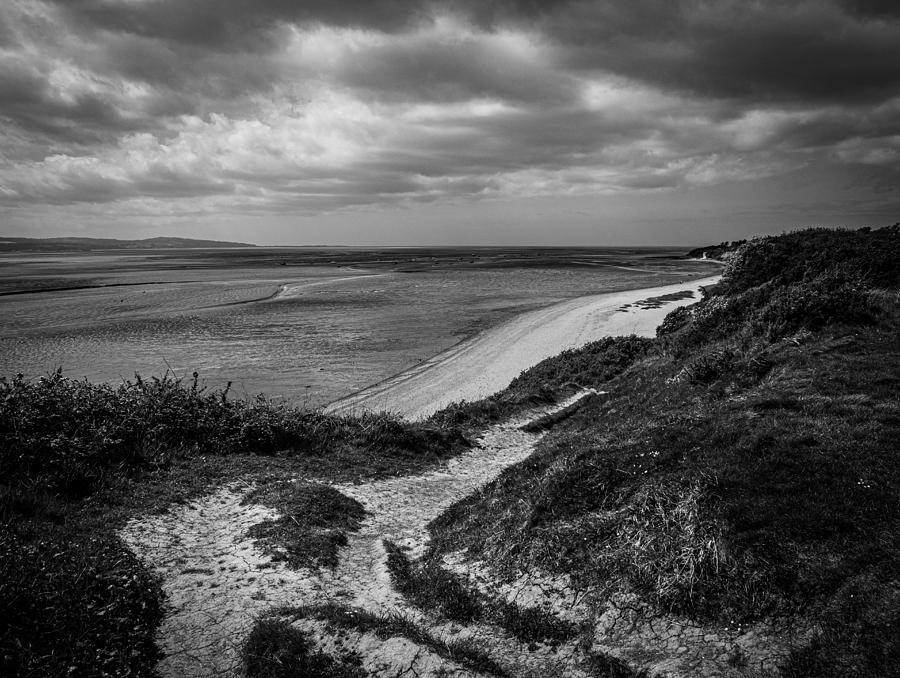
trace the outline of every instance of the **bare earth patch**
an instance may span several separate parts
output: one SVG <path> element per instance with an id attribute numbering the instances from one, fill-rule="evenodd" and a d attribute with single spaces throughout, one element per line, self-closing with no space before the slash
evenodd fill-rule
<path id="1" fill-rule="evenodd" d="M 234 676 L 242 674 L 240 649 L 256 619 L 272 608 L 340 603 L 380 614 L 403 614 L 443 640 L 470 639 L 489 650 L 511 675 L 551 675 L 572 662 L 562 651 L 529 652 L 499 629 L 484 625 L 468 627 L 426 619 L 423 613 L 409 606 L 392 587 L 383 540 L 391 540 L 413 557 L 423 554 L 427 540 L 426 525 L 446 508 L 488 482 L 506 468 L 528 457 L 543 434 L 523 431 L 520 427 L 553 411 L 567 407 L 588 393 L 581 393 L 567 401 L 491 428 L 473 450 L 450 461 L 444 468 L 422 475 L 395 478 L 357 485 L 339 485 L 335 488 L 360 502 L 369 514 L 358 532 L 349 534 L 349 544 L 339 552 L 340 563 L 332 570 L 291 570 L 263 553 L 246 534 L 256 524 L 279 517 L 275 510 L 262 506 L 241 504 L 253 485 L 231 484 L 191 503 L 172 507 L 167 513 L 130 521 L 120 534 L 128 545 L 151 567 L 162 576 L 168 609 L 157 639 L 165 656 L 158 669 L 163 676 Z M 375 653 L 379 659 L 363 662 L 374 675 L 395 675 L 399 668 L 415 666 L 420 675 L 439 675 L 445 670 L 459 674 L 460 669 L 451 662 L 437 662 L 416 643 L 392 641 L 392 651 L 375 650 L 368 634 L 355 634 L 356 640 L 343 646 L 364 655 Z M 324 647 L 334 643 L 324 625 L 302 621 L 310 631 L 319 628 L 318 640 Z M 390 667 L 378 669 L 386 657 L 396 660 Z"/>

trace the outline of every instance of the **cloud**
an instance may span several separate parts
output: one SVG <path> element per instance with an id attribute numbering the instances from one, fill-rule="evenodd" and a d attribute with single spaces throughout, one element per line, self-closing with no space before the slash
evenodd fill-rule
<path id="1" fill-rule="evenodd" d="M 893 3 L 859 0 L 707 2 L 697 0 L 422 2 L 399 0 L 337 3 L 278 0 L 10 0 L 0 8 L 0 206 L 21 209 L 47 204 L 138 205 L 143 213 L 313 213 L 368 206 L 542 195 L 559 196 L 646 192 L 756 180 L 815 165 L 866 167 L 886 178 L 900 165 L 900 14 Z"/>
<path id="2" fill-rule="evenodd" d="M 608 70 L 665 88 L 683 90 L 702 97 L 726 97 L 769 102 L 878 100 L 896 93 L 900 81 L 900 25 L 896 16 L 860 11 L 849 12 L 840 4 L 819 0 L 787 3 L 767 1 L 749 3 L 732 0 L 714 3 L 679 0 L 668 2 L 640 0 L 632 3 L 579 3 L 547 19 L 542 28 L 563 46 L 571 68 Z"/>
<path id="3" fill-rule="evenodd" d="M 310 75 L 327 78 L 341 86 L 357 90 L 367 98 L 450 103 L 488 97 L 509 101 L 557 104 L 578 96 L 577 79 L 553 66 L 551 53 L 538 35 L 506 30 L 482 32 L 449 17 L 401 35 L 391 36 L 363 31 L 322 27 L 305 31 L 297 30 L 285 50 L 286 72 L 295 64 Z"/>

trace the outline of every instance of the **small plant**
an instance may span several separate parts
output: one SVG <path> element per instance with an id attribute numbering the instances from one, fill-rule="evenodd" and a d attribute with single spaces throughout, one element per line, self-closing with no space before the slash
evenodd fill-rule
<path id="1" fill-rule="evenodd" d="M 729 566 L 721 528 L 702 516 L 701 504 L 706 488 L 695 482 L 686 487 L 674 485 L 647 483 L 637 490 L 628 505 L 627 512 L 617 527 L 608 558 L 603 566 L 613 576 L 627 576 L 640 588 L 650 591 L 659 602 L 667 606 L 683 606 L 683 601 L 692 599 L 702 582 Z"/>
<path id="2" fill-rule="evenodd" d="M 531 643 L 549 642 L 554 645 L 574 639 L 579 633 L 577 626 L 541 609 L 532 607 L 523 607 L 511 602 L 501 600 L 492 602 L 489 607 L 488 617 L 522 642 Z"/>
<path id="3" fill-rule="evenodd" d="M 426 559 L 424 563 L 411 563 L 399 548 L 389 542 L 384 543 L 388 556 L 388 567 L 396 589 L 414 604 L 422 608 L 437 611 L 449 619 L 463 623 L 484 622 L 489 621 L 497 624 L 519 640 L 526 643 L 548 642 L 555 644 L 573 639 L 579 631 L 576 627 L 543 610 L 522 607 L 514 603 L 501 600 L 489 600 L 468 585 L 463 578 L 442 568 L 438 558 Z"/>
<path id="4" fill-rule="evenodd" d="M 362 505 L 327 485 L 316 483 L 287 481 L 266 485 L 251 492 L 244 498 L 244 503 L 259 503 L 277 508 L 282 516 L 275 520 L 267 520 L 251 528 L 249 536 L 258 540 L 264 550 L 276 560 L 285 560 L 290 567 L 335 567 L 338 563 L 338 549 L 347 543 L 346 531 L 357 531 L 366 513 Z"/>
<path id="5" fill-rule="evenodd" d="M 361 669 L 359 657 L 349 656 L 337 659 L 315 650 L 308 639 L 288 622 L 277 618 L 265 618 L 256 622 L 243 647 L 244 668 L 247 678 L 364 678 L 367 674 Z"/>
<path id="6" fill-rule="evenodd" d="M 289 619 L 317 619 L 339 628 L 350 629 L 364 633 L 373 634 L 382 639 L 402 637 L 430 650 L 442 658 L 449 659 L 473 671 L 484 672 L 500 677 L 507 676 L 506 672 L 473 640 L 438 638 L 422 626 L 401 613 L 378 615 L 360 608 L 352 608 L 335 604 L 282 608 L 271 613 Z"/>
<path id="7" fill-rule="evenodd" d="M 465 623 L 469 623 L 481 619 L 483 614 L 482 605 L 476 593 L 464 584 L 462 579 L 446 571 L 435 561 L 428 561 L 423 565 L 411 563 L 399 547 L 388 541 L 384 541 L 384 546 L 388 556 L 387 563 L 395 589 L 416 605 L 428 609 L 436 609 L 449 619 Z"/>

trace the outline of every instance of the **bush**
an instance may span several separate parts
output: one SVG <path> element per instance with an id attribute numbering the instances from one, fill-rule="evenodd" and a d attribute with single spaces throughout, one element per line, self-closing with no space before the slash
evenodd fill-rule
<path id="1" fill-rule="evenodd" d="M 681 306 L 668 313 L 657 328 L 656 333 L 657 337 L 668 335 L 686 327 L 692 319 L 693 309 L 691 306 Z"/>
<path id="2" fill-rule="evenodd" d="M 509 391 L 533 393 L 541 388 L 547 389 L 550 383 L 554 386 L 572 384 L 582 388 L 599 387 L 631 366 L 635 361 L 645 357 L 655 343 L 652 339 L 632 335 L 621 337 L 607 337 L 587 344 L 581 347 L 564 351 L 556 356 L 549 358 L 526 370 L 512 381 L 509 387 Z"/>
<path id="3" fill-rule="evenodd" d="M 815 278 L 838 266 L 854 277 L 863 279 L 871 287 L 893 287 L 900 284 L 900 272 L 896 264 L 900 256 L 900 224 L 876 230 L 866 228 L 857 230 L 808 229 L 780 235 L 753 239 L 739 248 L 726 266 L 718 293 L 736 294 L 769 282 L 785 285 Z"/>
<path id="4" fill-rule="evenodd" d="M 227 391 L 207 392 L 198 386 L 197 374 L 189 384 L 169 376 L 147 380 L 138 377 L 115 387 L 64 378 L 61 371 L 32 382 L 19 375 L 10 380 L 0 376 L 0 476 L 12 484 L 24 480 L 71 498 L 88 496 L 104 485 L 107 477 L 166 466 L 175 453 L 226 455 L 238 453 L 273 454 L 333 453 L 342 448 L 366 447 L 368 455 L 417 456 L 443 452 L 460 439 L 456 434 L 417 424 L 408 424 L 386 414 L 368 414 L 359 418 L 339 417 L 270 403 L 261 397 L 254 401 L 228 401 Z"/>
<path id="5" fill-rule="evenodd" d="M 0 537 L 0 660 L 0 674 L 5 676 L 62 675 L 95 676 L 143 676 L 158 658 L 153 638 L 156 628 L 162 617 L 160 588 L 157 580 L 144 570 L 133 554 L 115 537 L 104 535 L 66 535 L 61 530 L 38 536 L 20 533 L 7 525 Z"/>
<path id="6" fill-rule="evenodd" d="M 875 320 L 878 308 L 873 302 L 861 280 L 848 280 L 837 271 L 832 270 L 812 280 L 794 283 L 774 290 L 768 301 L 751 320 L 750 329 L 755 334 L 761 334 L 772 340 L 792 334 L 802 329 L 814 331 L 831 324 L 838 323 L 865 324 Z"/>

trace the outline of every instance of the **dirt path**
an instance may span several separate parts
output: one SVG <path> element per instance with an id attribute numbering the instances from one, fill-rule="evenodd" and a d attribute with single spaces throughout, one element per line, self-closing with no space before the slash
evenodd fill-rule
<path id="1" fill-rule="evenodd" d="M 251 488 L 249 484 L 231 484 L 189 504 L 172 507 L 166 514 L 132 520 L 120 535 L 138 556 L 161 575 L 169 609 L 157 637 L 165 656 L 158 669 L 166 677 L 238 676 L 241 671 L 240 648 L 256 617 L 273 607 L 336 602 L 360 607 L 379 614 L 395 611 L 417 619 L 423 615 L 409 607 L 391 586 L 382 540 L 387 539 L 409 548 L 411 555 L 421 554 L 427 541 L 426 524 L 450 505 L 494 478 L 505 468 L 527 457 L 543 434 L 521 431 L 522 424 L 570 405 L 590 393 L 585 392 L 553 407 L 535 410 L 514 421 L 493 427 L 478 442 L 478 447 L 452 460 L 444 467 L 423 475 L 335 487 L 363 504 L 369 514 L 359 532 L 349 534 L 349 544 L 339 553 L 340 563 L 333 571 L 290 570 L 263 553 L 246 535 L 251 526 L 278 515 L 264 506 L 240 504 Z M 387 652 L 384 642 L 360 634 L 352 644 L 365 658 L 364 666 L 375 675 L 396 675 L 401 668 L 423 676 L 433 671 L 461 675 L 469 673 L 411 642 L 393 638 Z M 570 660 L 561 652 L 541 659 L 540 653 L 528 655 L 516 643 L 493 628 L 437 628 L 443 639 L 453 636 L 476 638 L 514 670 L 514 675 L 550 675 Z M 319 638 L 327 647 L 328 633 L 320 628 Z M 316 632 L 315 624 L 307 623 L 307 631 Z"/>
<path id="2" fill-rule="evenodd" d="M 581 297 L 523 314 L 461 343 L 409 370 L 329 405 L 326 412 L 353 413 L 368 409 L 392 411 L 412 419 L 423 418 L 453 402 L 464 400 L 478 400 L 506 387 L 521 371 L 568 348 L 577 347 L 606 336 L 634 334 L 652 336 L 665 315 L 676 307 L 697 302 L 700 288 L 714 284 L 720 275 L 679 284 Z M 683 291 L 693 291 L 693 298 L 672 299 L 648 305 L 640 302 Z"/>

